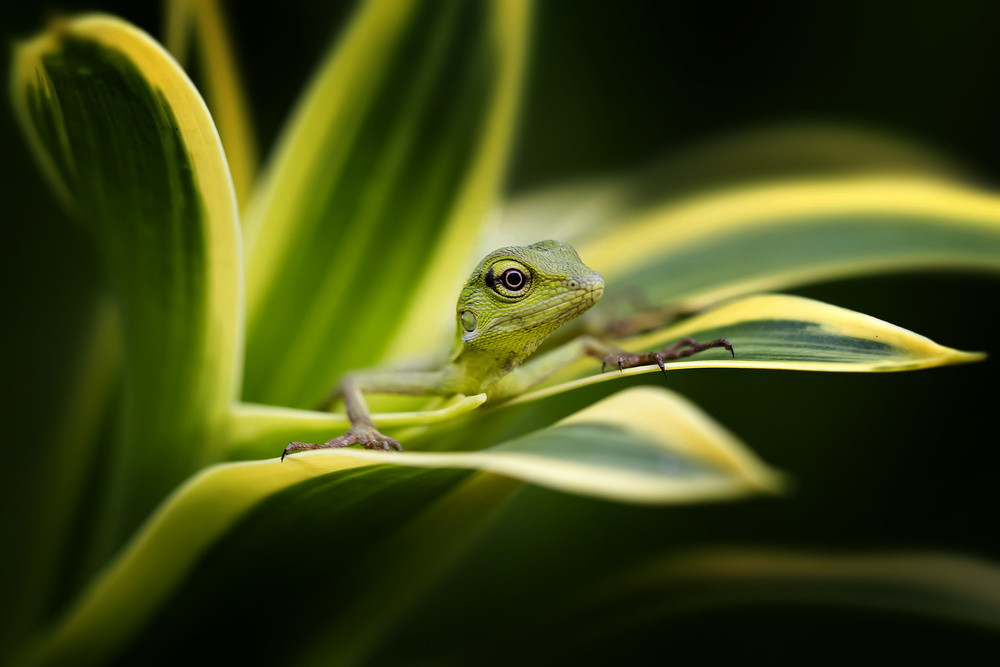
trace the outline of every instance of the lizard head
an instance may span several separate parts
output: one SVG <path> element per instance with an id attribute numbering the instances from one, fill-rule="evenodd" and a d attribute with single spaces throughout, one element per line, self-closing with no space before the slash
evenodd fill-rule
<path id="1" fill-rule="evenodd" d="M 458 334 L 467 348 L 509 353 L 518 358 L 515 364 L 532 352 L 541 342 L 563 324 L 579 316 L 596 304 L 603 294 L 604 282 L 600 274 L 583 263 L 575 249 L 566 244 L 548 240 L 529 245 L 505 247 L 492 252 L 483 259 L 473 272 L 460 294 L 457 305 Z"/>

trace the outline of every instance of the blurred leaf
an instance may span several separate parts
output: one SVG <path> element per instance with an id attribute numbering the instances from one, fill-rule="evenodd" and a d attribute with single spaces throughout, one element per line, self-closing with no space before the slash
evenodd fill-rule
<path id="1" fill-rule="evenodd" d="M 927 338 L 870 316 L 801 297 L 765 294 L 746 297 L 723 304 L 674 326 L 616 344 L 629 351 L 649 351 L 661 349 L 685 337 L 705 342 L 724 336 L 733 345 L 735 356 L 721 348 L 707 350 L 686 359 L 665 362 L 667 370 L 674 370 L 703 367 L 752 368 L 841 372 L 873 372 L 904 371 L 983 360 L 985 354 L 963 352 L 939 345 Z M 583 360 L 553 377 L 545 388 L 513 399 L 512 404 L 527 402 L 579 387 L 621 377 L 661 371 L 655 364 L 606 373 L 596 372 L 594 360 Z M 573 376 L 583 376 L 576 380 L 560 383 Z"/>
<path id="2" fill-rule="evenodd" d="M 16 613 L 4 618 L 0 627 L 1 645 L 9 645 L 5 638 L 21 635 L 55 606 L 59 584 L 74 579 L 72 575 L 85 570 L 85 559 L 72 538 L 84 527 L 91 528 L 93 517 L 86 514 L 91 509 L 82 502 L 102 433 L 111 414 L 120 380 L 122 346 L 119 314 L 114 304 L 105 297 L 96 303 L 77 368 L 68 373 L 69 400 L 57 420 L 48 425 L 52 433 L 47 436 L 40 434 L 34 445 L 48 448 L 48 464 L 45 468 L 45 479 L 34 488 L 35 500 L 22 506 L 19 511 L 31 515 L 31 538 L 17 551 L 20 558 L 10 570 L 11 580 L 5 582 L 5 597 Z"/>
<path id="3" fill-rule="evenodd" d="M 522 245 L 540 240 L 540 234 L 575 244 L 594 236 L 604 238 L 610 225 L 636 217 L 640 213 L 698 193 L 761 182 L 814 177 L 894 175 L 964 177 L 962 170 L 949 160 L 918 145 L 892 135 L 856 127 L 827 124 L 782 125 L 750 129 L 703 141 L 643 168 L 609 177 L 598 177 L 545 188 L 522 195 L 504 204 L 501 224 L 487 227 L 480 246 L 481 254 L 505 245 Z"/>
<path id="4" fill-rule="evenodd" d="M 203 90 L 222 141 L 232 177 L 235 192 L 240 206 L 244 208 L 250 197 L 258 162 L 258 153 L 250 109 L 240 76 L 222 8 L 217 0 L 169 0 L 165 3 L 166 15 L 165 45 L 182 66 L 186 66 L 187 43 L 192 27 L 197 43 Z"/>
<path id="5" fill-rule="evenodd" d="M 839 606 L 911 614 L 978 625 L 1000 631 L 1000 568 L 995 564 L 953 554 L 911 552 L 895 553 L 818 553 L 732 547 L 697 550 L 662 557 L 635 564 L 571 601 L 577 611 L 562 621 L 584 629 L 580 636 L 613 636 L 676 614 L 745 605 Z M 609 618 L 608 607 L 617 611 Z"/>
<path id="6" fill-rule="evenodd" d="M 207 109 L 195 89 L 167 53 L 144 33 L 115 18 L 93 15 L 54 25 L 47 33 L 18 47 L 13 70 L 13 96 L 18 115 L 43 166 L 68 206 L 94 234 L 107 265 L 111 286 L 120 305 L 125 353 L 125 419 L 122 451 L 109 461 L 114 479 L 107 501 L 106 548 L 111 549 L 170 489 L 218 453 L 222 431 L 239 384 L 242 326 L 241 264 L 237 211 L 224 155 Z"/>
<path id="7" fill-rule="evenodd" d="M 603 274 L 607 283 L 605 301 L 639 290 L 650 304 L 696 309 L 725 298 L 757 291 L 784 288 L 830 279 L 908 269 L 997 270 L 1000 266 L 1000 198 L 990 193 L 923 177 L 865 177 L 777 183 L 709 194 L 647 212 L 577 246 L 583 260 Z"/>
<path id="8" fill-rule="evenodd" d="M 525 3 L 495 1 L 490 3 L 368 2 L 360 10 L 337 49 L 325 61 L 288 126 L 248 215 L 248 362 L 245 396 L 250 401 L 296 407 L 313 405 L 341 372 L 374 364 L 393 346 L 394 354 L 405 350 L 400 340 L 423 344 L 430 325 L 435 333 L 451 321 L 442 294 L 456 293 L 481 220 L 490 207 L 504 169 L 524 57 L 527 11 Z"/>
<path id="9" fill-rule="evenodd" d="M 390 480 L 420 479 L 420 468 L 461 468 L 492 472 L 554 488 L 623 501 L 656 504 L 728 499 L 780 489 L 780 478 L 734 438 L 693 405 L 661 388 L 642 388 L 623 392 L 588 408 L 551 428 L 485 451 L 447 454 L 425 453 L 386 453 L 353 449 L 310 451 L 277 460 L 219 465 L 200 473 L 174 493 L 57 627 L 43 649 L 46 661 L 57 661 L 63 656 L 101 660 L 141 627 L 195 566 L 203 553 L 233 531 L 262 529 L 251 514 L 259 503 L 282 491 L 282 506 L 310 499 L 316 484 L 296 484 L 321 477 L 333 484 L 351 477 L 344 472 L 365 465 L 365 494 L 337 496 L 338 513 L 331 511 L 326 531 L 350 541 L 352 549 L 370 548 L 353 532 L 335 527 L 338 515 L 349 521 L 362 509 L 350 505 L 389 486 Z M 416 525 L 405 529 L 415 549 L 432 549 Z M 405 494 L 422 494 L 424 487 L 417 483 L 395 500 L 401 508 L 412 506 Z M 262 515 L 269 521 L 283 521 L 286 514 L 267 511 Z M 489 485 L 494 492 L 508 495 L 508 485 Z M 292 555 L 295 545 L 283 540 L 281 548 Z M 398 473 L 399 465 L 413 469 L 412 473 Z M 355 611 L 344 609 L 345 618 Z"/>

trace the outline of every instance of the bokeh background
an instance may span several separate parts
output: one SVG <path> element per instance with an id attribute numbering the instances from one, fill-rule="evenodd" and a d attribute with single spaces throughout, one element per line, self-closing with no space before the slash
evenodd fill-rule
<path id="1" fill-rule="evenodd" d="M 981 184 L 1000 189 L 1000 6 L 989 2 L 744 3 L 724 8 L 716 3 L 591 2 L 548 0 L 537 4 L 525 101 L 507 189 L 514 196 L 570 179 L 630 170 L 724 134 L 757 126 L 810 121 L 845 123 L 909 140 L 951 158 Z M 566 583 L 587 576 L 559 546 L 587 535 L 593 549 L 621 555 L 633 550 L 737 544 L 833 551 L 918 549 L 958 552 L 1000 563 L 1000 411 L 997 399 L 999 281 L 996 276 L 925 272 L 827 283 L 795 292 L 866 313 L 924 334 L 950 347 L 991 352 L 986 363 L 910 373 L 845 375 L 714 369 L 671 374 L 670 387 L 684 394 L 746 441 L 762 459 L 794 476 L 794 491 L 784 498 L 688 507 L 636 508 L 529 488 L 476 548 L 477 573 L 457 574 L 453 586 L 470 577 L 529 577 L 536 562 L 562 562 Z M 89 239 L 64 216 L 35 168 L 6 103 L 0 105 L 0 201 L 3 210 L 4 378 L 7 434 L 0 493 L 5 549 L 15 549 L 25 528 L 17 508 L 32 501 L 32 476 L 47 460 L 31 441 L 65 393 L 63 378 L 75 359 L 91 298 L 101 280 L 96 255 Z M 719 664 L 742 660 L 761 663 L 836 662 L 863 653 L 869 659 L 984 657 L 1000 653 L 1000 636 L 956 623 L 806 605 L 717 609 L 636 626 L 633 641 L 608 644 L 596 639 L 580 653 L 594 659 L 662 658 Z M 311 72 L 354 5 L 286 0 L 277 7 L 226 6 L 265 156 Z M 4 2 L 2 32 L 8 39 L 36 33 L 54 10 L 70 13 L 96 9 L 120 15 L 155 35 L 162 35 L 161 8 L 154 3 L 64 1 L 51 5 Z M 533 546 L 529 552 L 507 548 L 513 538 Z M 2 71 L 9 71 L 10 49 L 2 53 Z M 655 374 L 631 382 L 662 382 Z M 226 619 L 212 619 L 224 633 Z M 519 505 L 545 511 L 518 512 Z"/>

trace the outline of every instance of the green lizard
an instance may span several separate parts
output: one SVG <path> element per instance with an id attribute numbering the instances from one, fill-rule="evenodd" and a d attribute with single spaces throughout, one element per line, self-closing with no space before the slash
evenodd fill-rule
<path id="1" fill-rule="evenodd" d="M 522 365 L 543 341 L 559 327 L 593 307 L 604 293 L 603 276 L 585 265 L 571 246 L 550 240 L 523 247 L 505 247 L 488 254 L 475 269 L 458 297 L 456 341 L 449 365 L 437 371 L 366 371 L 349 373 L 342 377 L 318 409 L 328 410 L 337 398 L 343 398 L 351 425 L 346 433 L 323 444 L 292 442 L 285 449 L 281 458 L 293 451 L 361 445 L 368 449 L 403 450 L 399 442 L 380 433 L 371 419 L 364 397 L 365 393 L 408 395 L 470 395 L 486 393 L 490 401 L 503 400 L 520 394 L 566 365 L 589 355 L 601 359 L 604 365 L 616 364 L 619 369 L 656 363 L 664 372 L 664 361 L 690 356 L 707 349 L 721 347 L 734 354 L 731 344 L 724 337 L 702 344 L 688 337 L 656 353 L 629 353 L 588 335 L 579 337 Z"/>

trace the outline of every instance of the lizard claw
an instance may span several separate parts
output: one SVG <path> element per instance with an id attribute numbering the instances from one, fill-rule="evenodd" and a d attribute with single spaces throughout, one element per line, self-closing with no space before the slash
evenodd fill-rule
<path id="1" fill-rule="evenodd" d="M 669 379 L 666 372 L 665 367 L 664 361 L 659 353 L 653 353 L 652 356 L 656 363 L 659 367 L 663 374 L 665 379 Z"/>
<path id="2" fill-rule="evenodd" d="M 295 451 L 315 449 L 323 447 L 323 445 L 317 445 L 319 444 L 292 441 L 283 450 L 280 461 L 282 462 L 286 456 Z"/>
<path id="3" fill-rule="evenodd" d="M 618 366 L 620 373 L 623 373 L 623 365 L 626 359 L 622 356 L 618 356 Z"/>

